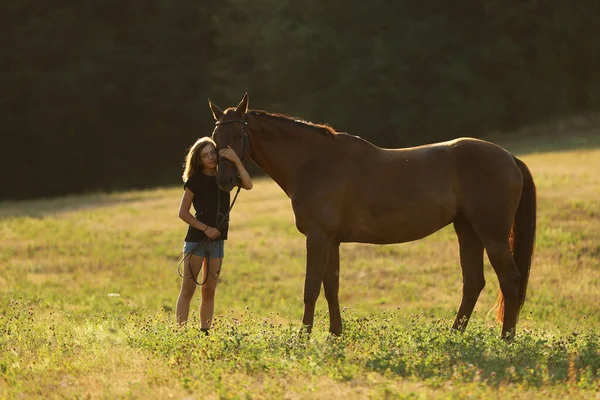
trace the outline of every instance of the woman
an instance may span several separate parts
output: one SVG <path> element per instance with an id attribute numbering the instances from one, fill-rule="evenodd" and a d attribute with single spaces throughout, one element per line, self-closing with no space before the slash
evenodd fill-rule
<path id="1" fill-rule="evenodd" d="M 177 319 L 180 324 L 185 324 L 188 318 L 190 305 L 197 283 L 202 283 L 200 313 L 202 331 L 208 335 L 213 316 L 215 291 L 224 255 L 224 242 L 227 238 L 228 222 L 222 223 L 223 215 L 229 210 L 230 193 L 219 190 L 216 182 L 218 155 L 232 162 L 236 165 L 240 178 L 241 187 L 249 191 L 253 186 L 250 176 L 234 150 L 230 148 L 220 150 L 217 156 L 216 143 L 209 137 L 203 137 L 195 142 L 189 150 L 185 159 L 183 178 L 185 191 L 182 197 L 178 216 L 189 225 L 183 248 L 185 258 L 183 280 L 176 308 Z M 195 216 L 190 213 L 192 203 L 196 212 Z M 199 279 L 199 273 L 202 269 L 204 275 Z M 221 214 L 217 219 L 217 211 Z M 217 223 L 223 226 L 217 227 Z"/>

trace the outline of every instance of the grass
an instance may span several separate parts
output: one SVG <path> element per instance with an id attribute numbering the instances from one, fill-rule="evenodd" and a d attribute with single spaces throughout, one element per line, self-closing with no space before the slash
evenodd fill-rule
<path id="1" fill-rule="evenodd" d="M 461 335 L 448 331 L 460 301 L 461 281 L 456 239 L 451 226 L 418 242 L 385 246 L 342 244 L 340 296 L 345 332 L 341 338 L 329 337 L 325 297 L 319 297 L 314 334 L 308 339 L 300 330 L 305 260 L 304 237 L 296 231 L 288 198 L 270 179 L 256 179 L 254 191 L 242 192 L 234 210 L 225 264 L 217 292 L 216 319 L 211 337 L 202 337 L 195 322 L 182 329 L 174 325 L 174 305 L 181 281 L 176 271 L 186 225 L 176 218 L 181 189 L 171 188 L 0 204 L 0 398 L 182 398 L 465 398 L 469 397 L 552 398 L 596 398 L 600 383 L 600 134 L 589 127 L 575 129 L 573 136 L 553 136 L 554 143 L 540 147 L 534 136 L 502 143 L 527 163 L 537 183 L 539 199 L 537 248 L 526 303 L 523 309 L 515 343 L 508 345 L 499 340 L 500 326 L 489 313 L 499 287 L 492 269 L 486 262 L 487 283 L 467 332 Z M 190 319 L 199 320 L 195 310 Z"/>

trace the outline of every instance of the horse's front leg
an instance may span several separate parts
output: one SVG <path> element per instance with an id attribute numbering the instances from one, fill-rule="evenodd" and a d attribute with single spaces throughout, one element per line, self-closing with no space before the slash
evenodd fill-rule
<path id="1" fill-rule="evenodd" d="M 309 334 L 311 332 L 314 320 L 315 305 L 318 297 L 326 268 L 331 247 L 331 242 L 327 240 L 326 236 L 320 232 L 316 232 L 312 231 L 307 233 L 306 245 L 307 247 L 307 262 L 304 292 L 304 314 L 302 322 Z"/>
<path id="2" fill-rule="evenodd" d="M 340 335 L 342 331 L 342 323 L 338 298 L 339 286 L 339 244 L 333 244 L 330 249 L 328 261 L 323 280 L 323 285 L 326 298 L 328 302 L 330 321 L 330 327 L 329 331 L 334 335 Z"/>

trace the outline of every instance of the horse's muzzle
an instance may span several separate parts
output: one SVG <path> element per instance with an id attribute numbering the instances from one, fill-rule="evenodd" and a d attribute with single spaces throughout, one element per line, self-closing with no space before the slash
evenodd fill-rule
<path id="1" fill-rule="evenodd" d="M 219 161 L 217 177 L 217 184 L 221 190 L 229 192 L 236 186 L 236 175 L 237 171 L 233 164 L 223 157 L 219 157 Z"/>
<path id="2" fill-rule="evenodd" d="M 231 177 L 230 179 L 219 180 L 217 183 L 220 189 L 224 191 L 229 192 L 236 186 L 235 183 L 235 178 Z"/>

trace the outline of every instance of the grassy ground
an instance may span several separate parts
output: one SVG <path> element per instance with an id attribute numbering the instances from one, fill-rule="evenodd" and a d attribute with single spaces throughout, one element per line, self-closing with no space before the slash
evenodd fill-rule
<path id="1" fill-rule="evenodd" d="M 456 239 L 451 226 L 418 242 L 385 246 L 342 244 L 340 296 L 346 333 L 340 338 L 329 338 L 325 298 L 319 298 L 315 331 L 309 339 L 299 334 L 305 257 L 303 236 L 296 231 L 288 199 L 270 179 L 257 180 L 253 191 L 242 193 L 235 208 L 225 264 L 217 294 L 215 325 L 211 337 L 200 336 L 195 323 L 181 330 L 172 322 L 180 281 L 177 270 L 185 226 L 177 217 L 181 188 L 69 197 L 16 203 L 0 203 L 0 398 L 124 397 L 143 398 L 437 398 L 491 397 L 598 398 L 600 379 L 600 131 L 587 125 L 571 127 L 569 135 L 529 136 L 525 140 L 504 138 L 504 145 L 528 163 L 538 187 L 539 202 L 537 248 L 526 303 L 521 315 L 516 342 L 509 346 L 498 339 L 500 328 L 490 311 L 499 286 L 490 265 L 486 264 L 487 283 L 467 332 L 461 336 L 448 330 L 460 301 L 461 281 Z"/>

